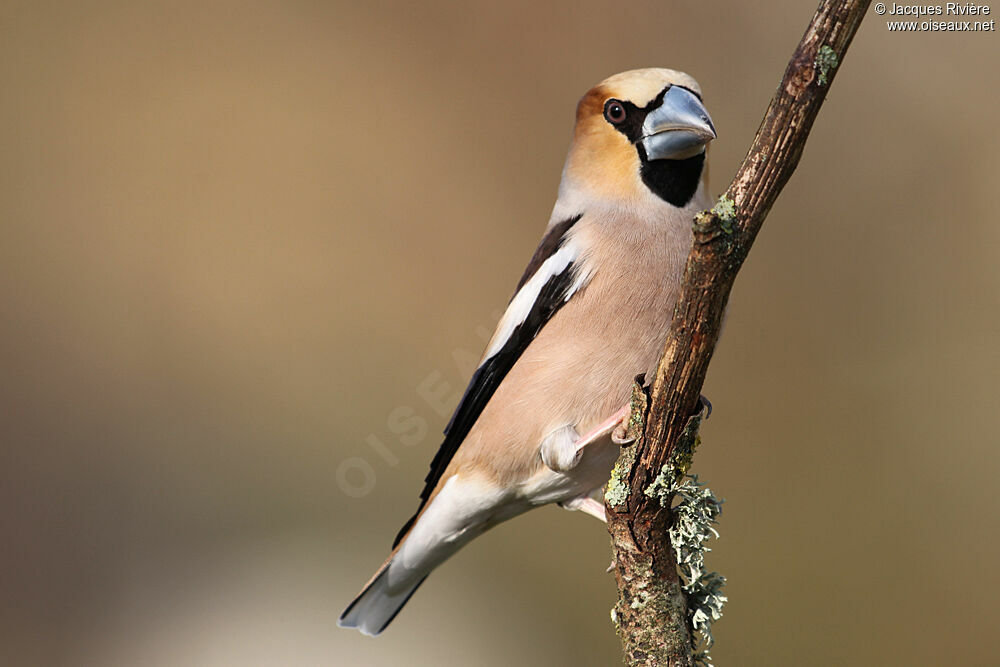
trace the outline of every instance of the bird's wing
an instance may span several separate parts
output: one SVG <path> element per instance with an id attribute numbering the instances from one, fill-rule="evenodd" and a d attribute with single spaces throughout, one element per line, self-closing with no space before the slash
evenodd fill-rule
<path id="1" fill-rule="evenodd" d="M 580 265 L 581 249 L 570 240 L 569 231 L 583 217 L 579 215 L 549 227 L 520 280 L 517 289 L 500 321 L 483 357 L 445 431 L 445 439 L 431 463 L 417 512 L 406 523 L 396 536 L 393 547 L 399 544 L 423 509 L 445 470 L 497 388 L 524 351 L 543 327 L 565 303 L 586 284 L 590 276 Z"/>

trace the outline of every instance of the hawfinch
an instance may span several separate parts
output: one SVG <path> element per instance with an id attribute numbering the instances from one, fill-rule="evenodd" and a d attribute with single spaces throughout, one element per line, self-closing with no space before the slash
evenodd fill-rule
<path id="1" fill-rule="evenodd" d="M 431 464 L 417 511 L 396 536 L 390 556 L 340 617 L 339 624 L 375 636 L 384 630 L 433 569 L 481 533 L 532 508 L 551 503 L 604 518 L 604 505 L 594 497 L 606 483 L 619 452 L 618 426 L 626 416 L 634 376 L 653 372 L 664 345 L 692 239 L 692 219 L 710 204 L 706 192 L 706 145 L 717 136 L 694 78 L 670 69 L 641 69 L 614 75 L 590 90 L 577 105 L 575 128 L 553 212 L 545 232 L 446 430 L 444 441 Z"/>

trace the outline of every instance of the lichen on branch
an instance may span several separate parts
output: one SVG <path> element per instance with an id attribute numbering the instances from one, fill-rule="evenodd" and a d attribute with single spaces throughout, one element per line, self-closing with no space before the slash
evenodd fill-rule
<path id="1" fill-rule="evenodd" d="M 673 521 L 668 533 L 682 579 L 681 587 L 687 596 L 688 616 L 692 631 L 699 633 L 701 637 L 698 653 L 706 664 L 711 664 L 708 651 L 713 645 L 712 624 L 722 618 L 722 609 L 728 598 L 720 593 L 727 580 L 720 573 L 705 570 L 705 554 L 711 550 L 706 544 L 710 537 L 718 538 L 719 534 L 715 527 L 722 509 L 722 503 L 705 484 L 699 482 L 697 475 L 690 475 L 674 484 L 674 494 L 680 497 L 682 501 L 673 509 Z"/>
<path id="2" fill-rule="evenodd" d="M 714 208 L 699 214 L 692 224 L 693 242 L 663 353 L 649 389 L 641 436 L 623 451 L 606 496 L 608 527 L 612 537 L 620 599 L 614 610 L 626 664 L 663 667 L 705 664 L 708 655 L 696 652 L 690 639 L 692 627 L 703 635 L 702 645 L 711 645 L 710 623 L 721 614 L 723 577 L 704 570 L 703 552 L 692 551 L 693 541 L 705 531 L 692 525 L 713 525 L 711 493 L 693 481 L 689 487 L 680 487 L 690 462 L 678 454 L 686 445 L 692 453 L 698 439 L 689 428 L 715 347 L 732 284 L 766 216 L 799 162 L 809 132 L 869 5 L 869 0 L 822 0 L 790 60 L 743 163 Z M 676 492 L 697 516 L 686 529 L 684 518 L 671 522 L 670 501 Z M 688 550 L 677 551 L 671 542 L 687 540 Z"/>

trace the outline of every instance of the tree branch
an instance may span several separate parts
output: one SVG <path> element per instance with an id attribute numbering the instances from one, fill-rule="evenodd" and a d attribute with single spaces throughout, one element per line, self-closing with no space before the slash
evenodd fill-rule
<path id="1" fill-rule="evenodd" d="M 634 444 L 625 448 L 609 482 L 606 504 L 620 598 L 613 612 L 628 665 L 693 665 L 693 643 L 688 609 L 667 531 L 671 524 L 671 489 L 687 471 L 700 420 L 699 396 L 719 334 L 722 317 L 735 278 L 769 210 L 796 167 L 811 128 L 848 47 L 868 7 L 870 0 L 822 0 L 792 57 L 744 161 L 717 206 L 696 216 L 693 226 L 694 240 L 667 341 L 649 391 L 636 387 L 630 424 L 640 435 Z"/>

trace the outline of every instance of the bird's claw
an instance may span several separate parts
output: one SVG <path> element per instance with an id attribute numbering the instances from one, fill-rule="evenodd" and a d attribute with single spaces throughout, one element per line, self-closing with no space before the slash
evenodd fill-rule
<path id="1" fill-rule="evenodd" d="M 707 420 L 711 416 L 712 410 L 712 404 L 706 396 L 700 394 L 699 399 L 699 407 L 697 415 L 702 417 L 703 420 Z"/>
<path id="2" fill-rule="evenodd" d="M 611 438 L 612 442 L 618 445 L 626 445 L 634 442 L 638 437 L 634 435 L 629 435 L 626 422 L 622 421 L 619 425 L 615 427 L 611 433 Z"/>

